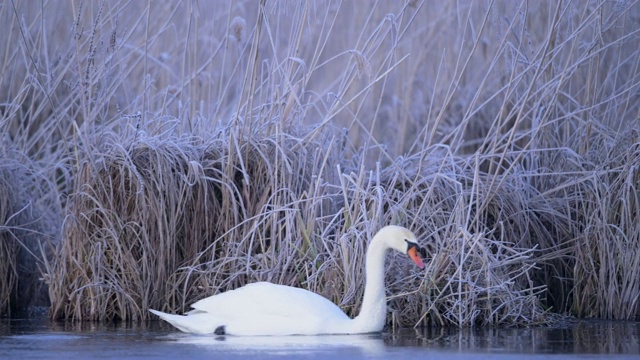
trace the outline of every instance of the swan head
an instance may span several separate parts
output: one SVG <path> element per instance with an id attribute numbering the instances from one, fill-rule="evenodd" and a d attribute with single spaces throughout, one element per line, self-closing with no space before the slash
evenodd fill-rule
<path id="1" fill-rule="evenodd" d="M 417 239 L 414 233 L 405 227 L 390 225 L 381 229 L 378 233 L 386 242 L 386 245 L 390 248 L 407 255 L 420 269 L 424 269 L 425 266 L 422 260 L 427 258 L 427 253 L 425 249 L 418 244 Z"/>

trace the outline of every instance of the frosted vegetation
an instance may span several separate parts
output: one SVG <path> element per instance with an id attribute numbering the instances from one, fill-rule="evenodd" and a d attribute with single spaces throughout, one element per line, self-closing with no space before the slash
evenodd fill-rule
<path id="1" fill-rule="evenodd" d="M 412 229 L 433 254 L 423 273 L 402 257 L 388 258 L 391 325 L 530 325 L 550 322 L 559 314 L 617 319 L 640 319 L 640 5 L 631 1 L 260 1 L 11 1 L 0 7 L 0 313 L 11 314 L 34 305 L 47 304 L 52 318 L 145 320 L 148 308 L 180 313 L 198 299 L 259 280 L 301 287 L 324 295 L 350 314 L 358 313 L 363 289 L 364 253 L 368 239 L 385 224 L 398 224 Z"/>

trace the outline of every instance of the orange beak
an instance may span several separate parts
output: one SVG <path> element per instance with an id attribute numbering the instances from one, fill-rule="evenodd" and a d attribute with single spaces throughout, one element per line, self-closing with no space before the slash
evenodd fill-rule
<path id="1" fill-rule="evenodd" d="M 420 269 L 424 269 L 425 266 L 420 256 L 417 246 L 413 246 L 408 249 L 407 254 L 414 262 Z"/>

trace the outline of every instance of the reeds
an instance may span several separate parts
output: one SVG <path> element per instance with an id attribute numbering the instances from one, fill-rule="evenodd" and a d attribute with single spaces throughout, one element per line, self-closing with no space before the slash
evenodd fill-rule
<path id="1" fill-rule="evenodd" d="M 275 138 L 238 138 L 232 133 L 221 133 L 220 138 L 207 140 L 190 138 L 161 141 L 157 138 L 140 139 L 125 148 L 115 139 L 111 139 L 97 161 L 83 166 L 69 208 L 59 262 L 50 279 L 54 316 L 87 319 L 121 318 L 128 319 L 146 316 L 146 308 L 185 309 L 190 302 L 212 289 L 224 291 L 258 279 L 298 285 L 306 268 L 307 253 L 317 251 L 309 241 L 309 235 L 316 232 L 317 217 L 322 215 L 322 195 L 317 195 L 319 180 L 312 177 L 322 175 L 319 168 L 326 153 L 285 135 Z M 318 204 L 308 209 L 307 202 Z"/>
<path id="2" fill-rule="evenodd" d="M 150 4 L 117 2 L 64 3 L 57 12 L 46 2 L 38 10 L 19 2 L 0 8 L 0 20 L 7 24 L 0 61 L 2 135 L 5 146 L 26 159 L 27 174 L 36 174 L 30 194 L 41 194 L 55 225 L 56 251 L 43 262 L 53 318 L 146 320 L 148 308 L 182 312 L 198 299 L 258 280 L 304 287 L 328 297 L 352 315 L 358 312 L 362 289 L 366 241 L 383 225 L 393 223 L 411 227 L 434 254 L 423 274 L 393 256 L 387 278 L 394 325 L 544 324 L 550 312 L 631 320 L 640 317 L 640 233 L 637 229 L 640 59 L 636 20 L 640 10 L 636 3 L 601 1 L 582 3 L 507 1 L 372 3 L 330 2 L 262 2 Z M 16 292 L 16 254 L 25 242 L 1 240 L 0 295 Z M 6 220 L 30 203 L 8 195 L 1 200 L 0 219 Z M 52 33 L 50 26 L 66 20 L 71 26 Z M 8 189 L 24 186 L 7 177 Z"/>
<path id="3" fill-rule="evenodd" d="M 42 275 L 47 269 L 47 258 L 51 256 L 51 244 L 59 229 L 56 223 L 59 219 L 59 214 L 50 209 L 51 205 L 49 194 L 50 190 L 45 179 L 32 172 L 28 160 L 15 158 L 15 153 L 0 148 L 0 157 L 2 161 L 0 168 L 0 273 L 3 277 L 0 283 L 0 313 L 19 316 L 28 316 L 36 312 L 42 314 L 42 308 L 50 305 L 46 293 L 46 287 L 42 280 Z"/>
<path id="4" fill-rule="evenodd" d="M 17 255 L 20 249 L 18 244 L 11 235 L 9 222 L 13 214 L 14 203 L 18 203 L 12 198 L 16 187 L 11 182 L 11 173 L 5 170 L 0 173 L 2 182 L 0 184 L 0 201 L 3 201 L 0 205 L 1 214 L 0 215 L 0 222 L 2 226 L 0 229 L 0 273 L 3 277 L 3 281 L 0 284 L 0 313 L 4 313 L 8 311 L 11 304 L 11 297 L 17 295 L 17 283 L 18 279 L 17 268 Z"/>

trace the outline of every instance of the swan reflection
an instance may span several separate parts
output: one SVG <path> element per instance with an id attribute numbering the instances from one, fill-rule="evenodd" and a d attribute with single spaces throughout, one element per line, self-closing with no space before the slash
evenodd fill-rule
<path id="1" fill-rule="evenodd" d="M 380 334 L 344 335 L 287 336 L 219 336 L 195 335 L 176 333 L 169 336 L 170 339 L 180 344 L 185 344 L 240 353 L 268 352 L 272 354 L 304 352 L 333 352 L 338 351 L 359 352 L 373 355 L 384 352 L 385 346 Z"/>

